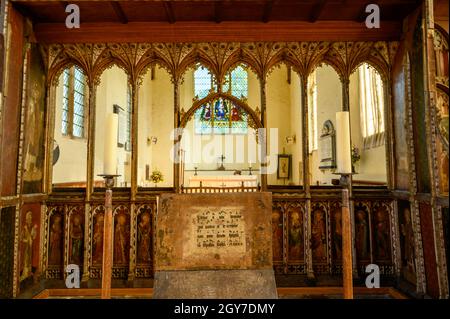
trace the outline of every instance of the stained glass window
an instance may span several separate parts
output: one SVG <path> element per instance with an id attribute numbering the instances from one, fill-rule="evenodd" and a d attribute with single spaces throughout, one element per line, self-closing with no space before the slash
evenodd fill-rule
<path id="1" fill-rule="evenodd" d="M 69 134 L 68 130 L 69 124 L 69 107 L 70 75 L 70 71 L 69 69 L 65 69 L 63 73 L 63 94 L 62 115 L 62 134 L 66 135 Z"/>
<path id="2" fill-rule="evenodd" d="M 248 115 L 244 109 L 227 99 L 220 98 L 206 103 L 195 112 L 195 134 L 247 134 L 248 124 Z"/>
<path id="3" fill-rule="evenodd" d="M 79 68 L 75 67 L 74 72 L 74 102 L 73 125 L 73 136 L 80 137 L 84 137 L 84 119 L 85 101 L 84 103 L 85 97 L 85 82 L 84 75 Z"/>
<path id="4" fill-rule="evenodd" d="M 63 73 L 63 90 L 62 113 L 62 129 L 61 127 L 62 134 L 77 137 L 84 137 L 85 107 L 85 77 L 82 70 L 77 67 L 65 69 Z"/>
<path id="5" fill-rule="evenodd" d="M 209 101 L 196 111 L 194 116 L 195 134 L 247 134 L 248 124 L 248 114 L 244 109 L 227 99 L 220 98 L 213 101 Z M 247 70 L 242 66 L 238 66 L 225 76 L 225 80 L 223 84 L 222 91 L 230 94 L 238 98 L 247 98 L 248 94 L 248 77 Z M 206 68 L 199 66 L 194 73 L 194 95 L 201 99 L 207 96 L 212 88 L 216 89 L 214 85 L 211 73 Z"/>
<path id="6" fill-rule="evenodd" d="M 202 66 L 200 66 L 195 70 L 194 75 L 194 88 L 195 92 L 194 95 L 200 99 L 206 97 L 209 93 L 212 87 L 212 76 L 208 69 Z"/>

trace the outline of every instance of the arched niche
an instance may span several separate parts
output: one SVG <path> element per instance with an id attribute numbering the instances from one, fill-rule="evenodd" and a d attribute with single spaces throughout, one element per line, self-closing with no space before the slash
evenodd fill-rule
<path id="1" fill-rule="evenodd" d="M 387 172 L 386 141 L 388 125 L 387 124 L 387 118 L 388 105 L 386 100 L 385 87 L 385 79 L 374 65 L 369 62 L 362 62 L 350 77 L 350 118 L 351 132 L 353 166 L 356 174 L 353 179 L 355 185 L 387 185 Z"/>
<path id="2" fill-rule="evenodd" d="M 88 118 L 89 92 L 88 83 L 88 79 L 81 66 L 71 63 L 66 63 L 54 74 L 59 76 L 51 81 L 54 86 L 54 120 L 52 164 L 52 183 L 54 188 L 65 187 L 69 187 L 82 188 L 86 187 L 87 161 Z"/>
<path id="3" fill-rule="evenodd" d="M 289 185 L 294 186 L 303 185 L 303 162 L 302 125 L 303 121 L 302 116 L 302 88 L 300 76 L 288 63 L 282 62 L 275 65 L 270 71 L 266 79 L 266 109 L 268 140 L 267 138 L 268 155 L 270 159 L 268 166 L 268 174 L 267 181 L 268 185 Z"/>
<path id="4" fill-rule="evenodd" d="M 142 72 L 141 82 L 138 89 L 137 106 L 137 173 L 137 183 L 138 187 L 173 187 L 173 162 L 169 159 L 173 157 L 173 140 L 171 137 L 174 126 L 174 87 L 171 74 L 159 64 L 152 63 Z M 159 171 L 162 175 L 162 180 L 156 183 L 152 180 L 152 175 L 156 176 Z"/>
<path id="5" fill-rule="evenodd" d="M 99 83 L 96 89 L 95 102 L 95 132 L 94 143 L 95 143 L 93 160 L 94 164 L 93 187 L 104 187 L 104 179 L 98 175 L 104 174 L 104 149 L 106 137 L 112 132 L 106 132 L 106 124 L 109 114 L 116 113 L 118 117 L 117 156 L 117 175 L 115 187 L 131 187 L 131 181 L 131 107 L 129 79 L 129 75 L 116 63 L 112 63 L 106 67 L 99 77 Z"/>

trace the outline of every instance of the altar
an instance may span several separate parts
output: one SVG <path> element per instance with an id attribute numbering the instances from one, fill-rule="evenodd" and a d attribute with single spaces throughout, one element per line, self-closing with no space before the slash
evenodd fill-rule
<path id="1" fill-rule="evenodd" d="M 189 177 L 189 187 L 200 187 L 200 182 L 202 187 L 242 187 L 240 186 L 249 187 L 258 187 L 257 175 L 207 175 L 202 176 L 196 175 Z"/>

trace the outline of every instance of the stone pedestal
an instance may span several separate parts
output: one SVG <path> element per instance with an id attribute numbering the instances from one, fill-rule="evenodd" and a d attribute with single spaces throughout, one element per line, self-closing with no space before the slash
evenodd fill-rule
<path id="1" fill-rule="evenodd" d="M 272 202 L 271 193 L 257 193 L 203 194 L 164 194 L 160 199 L 156 225 L 156 248 L 154 298 L 277 298 L 276 287 L 272 265 L 271 210 Z"/>

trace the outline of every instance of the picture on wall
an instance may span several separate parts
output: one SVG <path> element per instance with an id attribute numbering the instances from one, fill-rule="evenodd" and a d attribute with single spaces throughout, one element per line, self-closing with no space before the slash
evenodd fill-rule
<path id="1" fill-rule="evenodd" d="M 291 175 L 291 155 L 283 154 L 279 154 L 278 157 L 277 174 L 277 178 L 280 179 L 289 179 Z"/>

